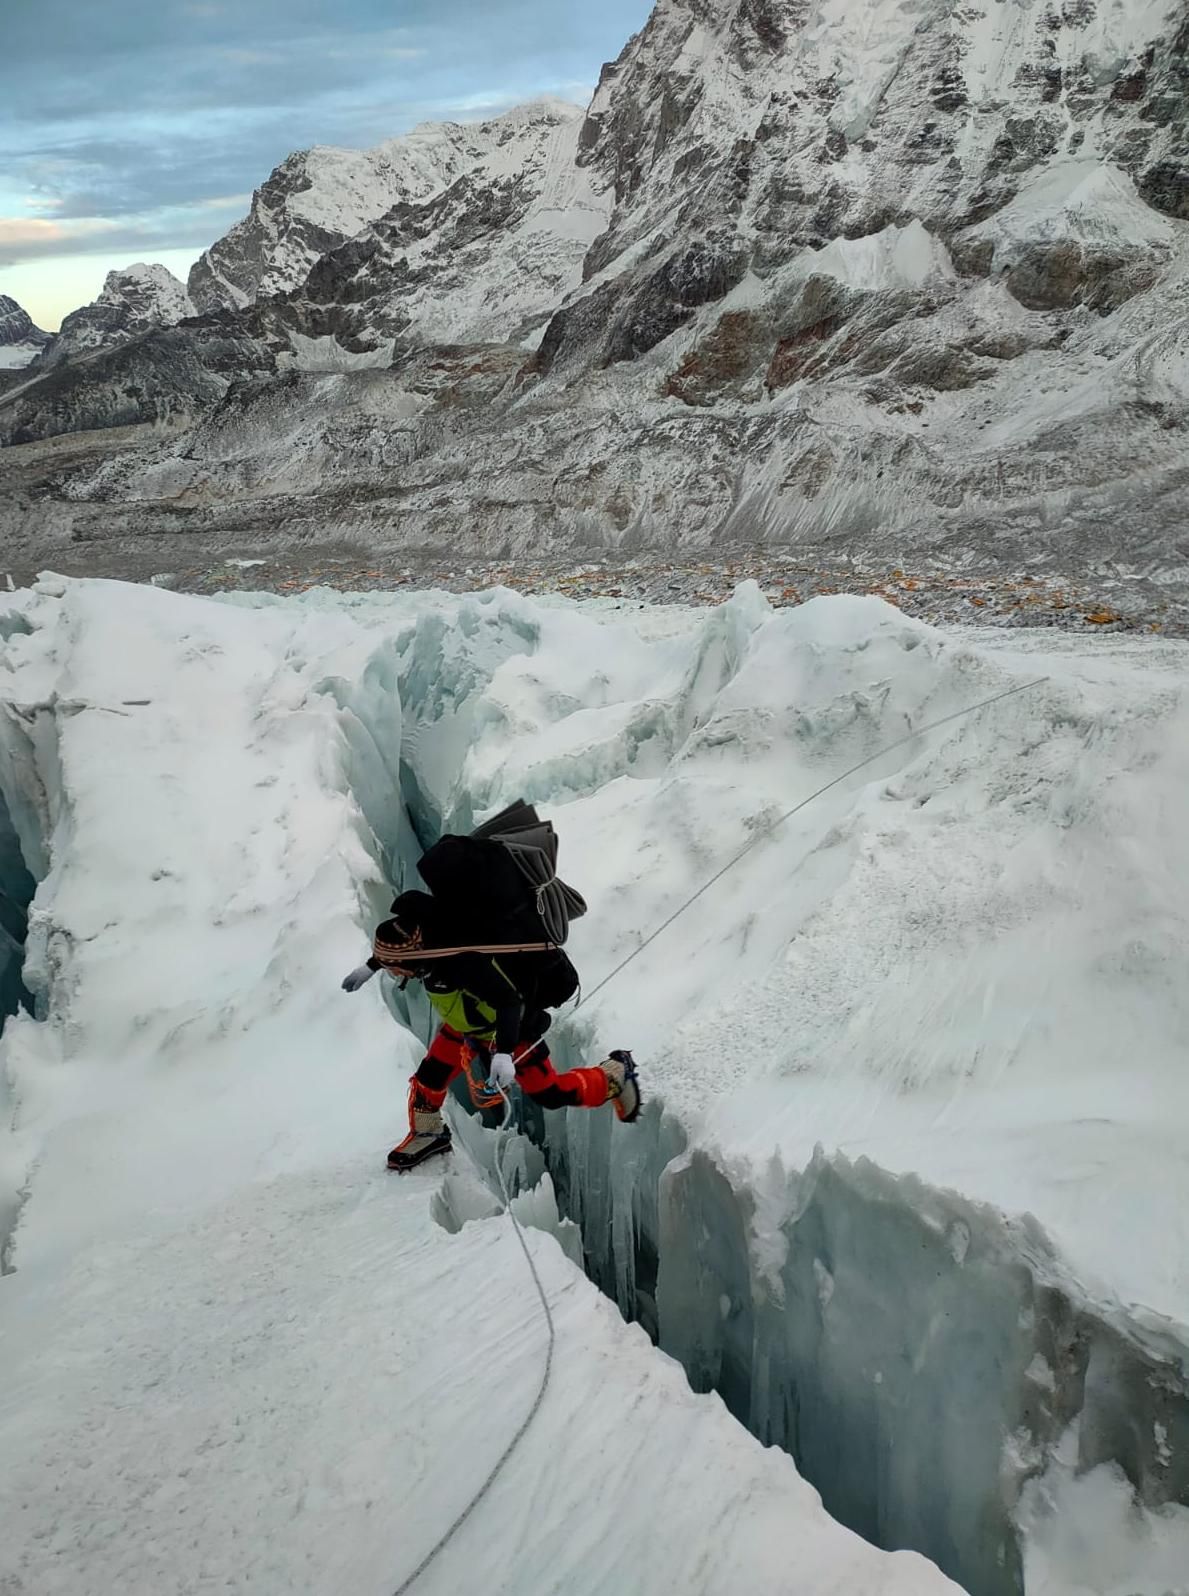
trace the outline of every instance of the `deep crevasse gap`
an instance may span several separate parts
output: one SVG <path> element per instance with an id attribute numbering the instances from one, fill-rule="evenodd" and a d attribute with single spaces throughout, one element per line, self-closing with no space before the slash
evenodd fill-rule
<path id="1" fill-rule="evenodd" d="M 34 1013 L 34 1000 L 25 983 L 24 966 L 28 927 L 28 910 L 35 891 L 35 881 L 26 864 L 3 786 L 0 782 L 0 1034 L 13 1015 Z M 11 1239 L 19 1216 L 24 1175 L 5 1140 L 0 1147 L 0 1274 L 9 1272 Z M 0 1125 L 8 1125 L 13 1113 L 13 1092 L 6 1068 L 0 1068 Z"/>
<path id="2" fill-rule="evenodd" d="M 45 928 L 32 913 L 38 882 L 46 876 L 50 864 L 46 840 L 51 830 L 55 797 L 44 788 L 38 771 L 56 769 L 56 725 L 53 705 L 6 705 L 0 711 L 0 1033 L 8 1023 L 27 1022 L 44 1009 L 43 997 L 50 977 L 50 953 Z M 20 1214 L 26 1178 L 25 1160 L 15 1140 L 7 1136 L 0 1140 L 0 1274 L 10 1269 L 11 1240 Z M 0 1070 L 0 1124 L 9 1125 L 15 1108 L 12 1083 L 6 1067 Z"/>
<path id="3" fill-rule="evenodd" d="M 641 1124 L 628 1135 L 607 1116 L 523 1111 L 530 1134 L 545 1153 L 561 1212 L 579 1223 L 589 1275 L 683 1365 L 696 1390 L 716 1390 L 757 1437 L 788 1449 L 835 1516 L 881 1546 L 919 1549 L 977 1596 L 1014 1596 L 1024 1589 L 1026 1548 L 1020 1532 L 1052 1517 L 1061 1471 L 1084 1477 L 1103 1465 L 1151 1511 L 1189 1500 L 1189 1394 L 1177 1327 L 1096 1301 L 1070 1273 L 1038 1224 L 865 1160 L 816 1153 L 806 1166 L 736 1172 L 690 1141 L 686 1127 L 655 1095 Z M 711 747 L 723 736 L 710 725 L 739 673 L 754 617 L 737 604 L 709 622 L 676 694 L 661 691 L 616 720 L 613 705 L 574 704 L 595 735 L 584 755 L 552 751 L 489 684 L 506 659 L 542 693 L 563 698 L 565 686 L 533 676 L 534 635 L 523 624 L 485 673 L 471 656 L 463 672 L 425 666 L 445 631 L 435 618 L 406 635 L 398 685 L 403 705 L 402 790 L 419 839 L 469 826 L 476 811 L 520 794 L 538 801 L 594 794 L 626 773 L 652 778 L 693 741 Z M 519 735 L 528 749 L 505 785 L 484 775 L 474 747 L 493 726 L 508 747 Z M 559 1061 L 585 1061 L 603 1036 L 583 1016 L 553 1033 Z M 859 701 L 860 718 L 877 710 L 878 698 Z M 825 728 L 808 712 L 802 718 L 810 735 Z M 444 1200 L 446 1222 L 461 1222 L 461 1214 Z"/>
<path id="4" fill-rule="evenodd" d="M 0 791 L 0 1030 L 7 1018 L 23 1009 L 32 1013 L 33 1000 L 24 982 L 22 973 L 28 928 L 28 911 L 37 884 L 27 867 L 8 805 Z"/>

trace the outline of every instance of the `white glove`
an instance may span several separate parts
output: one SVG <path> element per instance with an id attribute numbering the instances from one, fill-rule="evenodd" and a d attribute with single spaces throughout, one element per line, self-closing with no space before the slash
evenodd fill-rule
<path id="1" fill-rule="evenodd" d="M 343 991 L 354 992 L 358 990 L 370 980 L 376 971 L 368 965 L 364 964 L 356 968 L 345 977 L 341 984 Z"/>
<path id="2" fill-rule="evenodd" d="M 489 1073 L 489 1084 L 505 1090 L 514 1083 L 516 1078 L 515 1066 L 511 1055 L 506 1053 L 497 1053 L 492 1056 Z"/>

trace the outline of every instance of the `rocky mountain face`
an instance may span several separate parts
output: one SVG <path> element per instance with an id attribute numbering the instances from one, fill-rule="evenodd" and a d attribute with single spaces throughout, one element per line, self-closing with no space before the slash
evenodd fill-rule
<path id="1" fill-rule="evenodd" d="M 617 215 L 588 262 L 588 272 L 605 271 L 641 240 L 649 240 L 640 266 L 671 255 L 675 238 L 708 234 L 728 264 L 740 244 L 749 266 L 765 279 L 800 254 L 840 236 L 854 238 L 915 219 L 948 244 L 1016 196 L 1028 175 L 1064 158 L 1088 158 L 1126 171 L 1146 204 L 1183 220 L 1189 213 L 1186 182 L 1189 141 L 1184 110 L 1188 13 L 1180 0 L 1134 5 L 1084 0 L 1062 7 L 1040 0 L 1006 9 L 993 1 L 964 8 L 943 0 L 855 8 L 840 0 L 659 0 L 646 29 L 603 74 L 582 133 L 583 161 L 601 168 L 615 183 Z"/>
<path id="2" fill-rule="evenodd" d="M 476 229 L 480 228 L 484 196 L 495 179 L 518 180 L 524 192 L 540 187 L 556 131 L 581 119 L 578 107 L 547 100 L 477 124 L 427 124 L 366 152 L 320 146 L 288 157 L 253 196 L 250 214 L 197 261 L 189 277 L 189 293 L 200 310 L 243 308 L 267 297 L 287 293 L 303 284 L 315 264 L 389 215 L 413 216 L 428 204 L 439 203 L 460 179 L 465 183 L 454 209 L 469 193 L 477 204 Z M 571 150 L 556 163 L 573 168 Z M 422 239 L 434 230 L 432 220 L 422 228 Z M 322 293 L 329 286 L 324 274 Z"/>
<path id="3" fill-rule="evenodd" d="M 438 137 L 439 129 L 418 129 L 403 152 L 398 143 L 365 152 L 323 146 L 294 153 L 276 168 L 253 197 L 249 215 L 201 256 L 190 271 L 188 289 L 195 304 L 200 310 L 239 309 L 262 297 L 296 288 L 322 254 L 341 244 L 400 200 L 425 197 L 450 181 L 464 162 L 460 150 L 449 138 Z"/>
<path id="4" fill-rule="evenodd" d="M 88 359 L 59 361 L 41 379 L 22 388 L 0 412 L 12 418 L 9 442 L 20 444 L 71 432 L 161 422 L 181 427 L 217 404 L 234 383 L 255 380 L 275 372 L 275 362 L 260 341 L 250 336 L 233 316 L 224 313 L 156 331 L 102 350 Z M 67 419 L 78 425 L 62 426 Z"/>
<path id="5" fill-rule="evenodd" d="M 180 327 L 199 367 L 217 350 L 222 372 L 190 397 L 191 363 L 171 358 L 170 409 L 193 429 L 73 481 L 62 523 L 104 537 L 116 506 L 131 528 L 183 522 L 213 540 L 247 526 L 259 540 L 336 528 L 408 551 L 465 545 L 476 552 L 794 545 L 840 557 L 1085 566 L 1166 583 L 1189 581 L 1189 7 L 1184 0 L 913 1 L 856 8 L 845 0 L 659 0 L 648 24 L 604 72 L 586 117 L 537 107 L 468 134 L 482 150 L 333 241 L 295 282 L 313 238 L 318 184 L 252 207 L 253 246 L 235 233 L 209 253 L 234 299 L 218 336 Z M 24 393 L 0 409 L 0 438 L 34 437 L 95 411 L 84 382 L 65 410 Z M 124 376 L 143 392 L 141 417 L 159 413 L 162 394 Z M 233 346 L 245 364 L 234 382 L 225 364 Z M 269 243 L 263 214 L 287 219 Z"/>
<path id="6" fill-rule="evenodd" d="M 169 327 L 194 314 L 194 307 L 182 283 L 161 264 L 137 263 L 107 274 L 103 290 L 94 302 L 65 316 L 58 334 L 52 337 L 42 352 L 39 364 L 47 368 L 114 348 L 148 332 Z"/>
<path id="7" fill-rule="evenodd" d="M 337 340 L 348 349 L 373 348 L 378 340 L 398 340 L 408 349 L 434 342 L 518 342 L 542 331 L 559 304 L 581 282 L 586 253 L 607 224 L 612 202 L 596 171 L 581 168 L 577 160 L 583 117 L 578 107 L 545 100 L 520 109 L 478 129 L 471 141 L 475 157 L 448 184 L 422 199 L 403 199 L 351 239 L 320 257 L 299 289 L 274 310 L 277 326 L 297 329 L 306 337 Z M 316 367 L 321 359 L 291 339 L 296 352 Z"/>
<path id="8" fill-rule="evenodd" d="M 31 319 L 17 301 L 6 295 L 0 294 L 0 371 L 12 371 L 25 367 L 36 358 L 51 336 L 35 326 Z"/>

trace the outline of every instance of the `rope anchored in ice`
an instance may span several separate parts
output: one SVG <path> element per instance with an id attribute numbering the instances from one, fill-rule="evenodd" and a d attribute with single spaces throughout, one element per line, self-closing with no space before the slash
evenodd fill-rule
<path id="1" fill-rule="evenodd" d="M 989 706 L 1041 685 L 1050 678 L 1042 677 L 1013 687 L 927 724 L 882 747 L 818 788 L 781 815 L 736 853 L 687 900 L 617 965 L 588 993 L 582 995 L 574 1010 L 589 1002 L 626 968 L 749 853 L 773 835 L 782 825 L 817 799 L 872 763 L 912 741 Z"/>

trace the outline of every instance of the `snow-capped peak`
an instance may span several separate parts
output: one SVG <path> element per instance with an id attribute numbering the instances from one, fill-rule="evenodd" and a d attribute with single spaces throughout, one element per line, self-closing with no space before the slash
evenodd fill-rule
<path id="1" fill-rule="evenodd" d="M 0 370 L 14 370 L 25 366 L 34 360 L 51 336 L 38 328 L 17 301 L 9 296 L 0 293 Z"/>
<path id="2" fill-rule="evenodd" d="M 140 314 L 163 324 L 172 324 L 194 313 L 194 307 L 182 282 L 160 263 L 136 262 L 124 268 L 109 272 L 102 290 L 95 303 L 101 305 L 137 308 Z"/>
<path id="3" fill-rule="evenodd" d="M 195 313 L 183 284 L 161 264 L 140 262 L 108 273 L 98 299 L 65 317 L 59 332 L 49 343 L 42 356 L 42 364 L 49 366 L 114 347 L 155 328 L 168 327 Z"/>
<path id="4" fill-rule="evenodd" d="M 553 97 L 543 97 L 481 122 L 426 122 L 367 151 L 320 145 L 289 155 L 254 194 L 250 213 L 204 254 L 190 271 L 189 292 L 199 309 L 240 308 L 266 296 L 287 292 L 303 283 L 316 261 L 374 223 L 398 204 L 423 204 L 500 151 L 509 172 L 531 158 L 526 142 L 538 144 L 544 131 L 578 127 L 583 108 Z"/>

